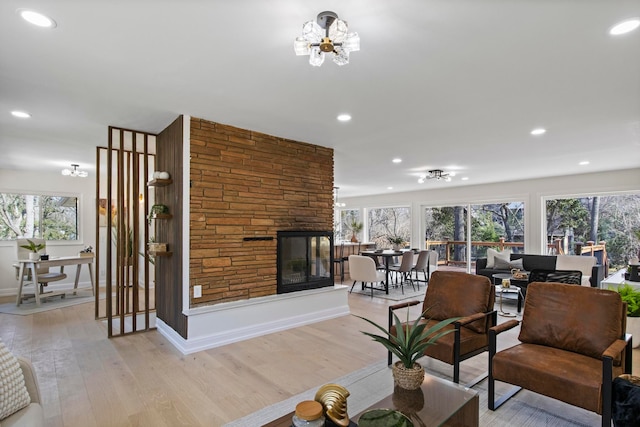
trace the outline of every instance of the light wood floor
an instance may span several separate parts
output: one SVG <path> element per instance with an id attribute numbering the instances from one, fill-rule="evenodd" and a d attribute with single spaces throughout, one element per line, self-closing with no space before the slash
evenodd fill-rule
<path id="1" fill-rule="evenodd" d="M 106 339 L 106 326 L 93 319 L 93 305 L 89 303 L 27 316 L 0 314 L 0 337 L 14 353 L 33 360 L 43 397 L 47 426 L 219 426 L 385 358 L 386 352 L 359 331 L 371 328 L 353 315 L 318 323 L 185 356 L 178 352 L 156 331 L 110 339 Z M 354 294 L 348 299 L 353 314 L 364 315 L 385 325 L 388 301 Z M 486 368 L 486 357 L 482 355 L 466 362 L 468 369 L 462 368 L 462 382 L 474 378 L 473 368 Z M 515 332 L 501 344 L 508 346 L 515 342 Z M 639 368 L 640 356 L 634 354 L 634 365 Z"/>

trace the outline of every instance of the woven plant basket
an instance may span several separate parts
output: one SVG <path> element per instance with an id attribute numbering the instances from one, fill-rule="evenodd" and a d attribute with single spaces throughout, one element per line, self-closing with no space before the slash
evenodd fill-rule
<path id="1" fill-rule="evenodd" d="M 394 380 L 394 384 L 401 388 L 408 390 L 414 390 L 420 387 L 425 377 L 425 372 L 423 367 L 419 363 L 414 363 L 413 368 L 409 369 L 405 367 L 401 361 L 397 361 L 392 366 L 392 371 Z"/>

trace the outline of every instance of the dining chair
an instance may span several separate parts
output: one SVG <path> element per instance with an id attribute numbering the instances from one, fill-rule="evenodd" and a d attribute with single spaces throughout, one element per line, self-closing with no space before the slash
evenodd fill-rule
<path id="1" fill-rule="evenodd" d="M 348 259 L 350 271 L 350 277 L 353 282 L 352 286 L 349 292 L 351 293 L 357 282 L 361 282 L 363 290 L 369 286 L 371 290 L 371 295 L 373 298 L 374 283 L 384 283 L 385 279 L 385 273 L 376 269 L 375 261 L 370 256 L 354 255 L 350 255 Z M 372 285 L 367 286 L 368 282 Z"/>
<path id="2" fill-rule="evenodd" d="M 408 280 L 412 287 L 415 292 L 415 286 L 412 279 L 413 263 L 414 255 L 413 251 L 406 251 L 402 256 L 401 262 L 399 266 L 391 266 L 389 270 L 394 272 L 400 276 L 399 281 L 398 281 L 401 288 L 402 294 L 404 294 L 404 287 L 403 289 L 404 282 Z"/>
<path id="3" fill-rule="evenodd" d="M 44 293 L 44 288 L 51 282 L 62 280 L 68 277 L 64 272 L 64 266 L 61 266 L 59 271 L 52 271 L 47 267 L 38 268 L 37 271 L 38 275 L 39 289 L 34 290 L 34 292 Z M 28 245 L 28 240 L 32 241 L 37 245 L 43 244 L 47 245 L 45 239 L 31 238 L 27 239 L 16 239 L 16 249 L 17 259 L 28 259 L 30 251 L 21 246 Z M 31 270 L 23 272 L 28 277 L 25 279 L 31 280 Z M 44 250 L 46 253 L 46 245 Z"/>
<path id="4" fill-rule="evenodd" d="M 429 267 L 429 258 L 430 250 L 423 250 L 419 252 L 415 265 L 412 266 L 412 271 L 416 273 L 416 282 L 419 287 L 419 282 L 427 283 L 429 279 L 428 273 Z M 419 272 L 423 272 L 424 280 L 419 279 Z"/>
<path id="5" fill-rule="evenodd" d="M 334 266 L 338 266 L 340 269 L 340 283 L 342 284 L 344 280 L 344 265 L 345 261 L 348 261 L 348 258 L 344 256 L 344 242 L 341 242 L 336 255 L 334 258 Z"/>

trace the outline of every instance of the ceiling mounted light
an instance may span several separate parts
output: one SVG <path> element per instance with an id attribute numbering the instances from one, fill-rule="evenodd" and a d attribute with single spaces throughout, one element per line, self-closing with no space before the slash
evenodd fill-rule
<path id="1" fill-rule="evenodd" d="M 536 128 L 531 131 L 530 134 L 536 136 L 542 135 L 546 133 L 546 129 L 542 128 Z"/>
<path id="2" fill-rule="evenodd" d="M 393 161 L 392 162 L 397 164 L 402 162 L 402 159 L 400 158 L 395 158 L 391 160 Z"/>
<path id="3" fill-rule="evenodd" d="M 321 66 L 325 58 L 325 53 L 333 53 L 333 61 L 340 66 L 348 64 L 350 51 L 351 52 L 360 50 L 360 39 L 357 33 L 353 32 L 349 34 L 347 22 L 339 19 L 335 12 L 327 11 L 318 14 L 316 22 L 312 21 L 308 21 L 303 25 L 302 36 L 296 38 L 294 42 L 294 50 L 297 56 L 309 55 L 309 63 L 313 66 Z"/>
<path id="4" fill-rule="evenodd" d="M 15 110 L 10 113 L 15 117 L 20 118 L 30 118 L 31 116 L 31 114 L 27 112 Z"/>
<path id="5" fill-rule="evenodd" d="M 81 177 L 83 178 L 88 176 L 88 172 L 78 170 L 79 165 L 77 164 L 72 164 L 70 165 L 74 168 L 72 170 L 70 169 L 62 169 L 61 174 L 65 176 L 77 177 Z"/>
<path id="6" fill-rule="evenodd" d="M 449 182 L 451 181 L 451 177 L 450 174 L 439 169 L 434 169 L 436 170 L 431 170 L 425 175 L 421 175 L 418 181 L 419 183 L 423 183 L 428 179 L 434 179 L 439 181 L 442 180 Z"/>
<path id="7" fill-rule="evenodd" d="M 43 14 L 31 10 L 21 9 L 16 10 L 20 16 L 25 20 L 30 23 L 37 26 L 45 28 L 55 28 L 57 24 L 54 20 Z"/>
<path id="8" fill-rule="evenodd" d="M 346 205 L 345 203 L 341 203 L 339 202 L 338 193 L 339 187 L 333 187 L 334 191 L 334 207 L 338 208 L 345 207 Z"/>
<path id="9" fill-rule="evenodd" d="M 609 34 L 614 36 L 619 35 L 625 34 L 634 30 L 640 27 L 640 18 L 633 18 L 619 23 L 614 26 L 609 30 Z"/>
<path id="10" fill-rule="evenodd" d="M 337 116 L 337 120 L 342 122 L 346 122 L 351 120 L 351 115 L 347 114 L 341 114 Z"/>

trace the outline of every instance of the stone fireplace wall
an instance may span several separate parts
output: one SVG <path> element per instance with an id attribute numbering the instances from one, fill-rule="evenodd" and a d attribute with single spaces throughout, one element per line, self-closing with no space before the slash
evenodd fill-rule
<path id="1" fill-rule="evenodd" d="M 195 307 L 276 294 L 276 265 L 277 231 L 288 230 L 324 231 L 333 229 L 333 150 L 327 148 L 281 138 L 191 117 L 190 129 L 190 181 L 190 306 Z M 202 298 L 193 298 L 193 285 L 202 285 Z"/>

